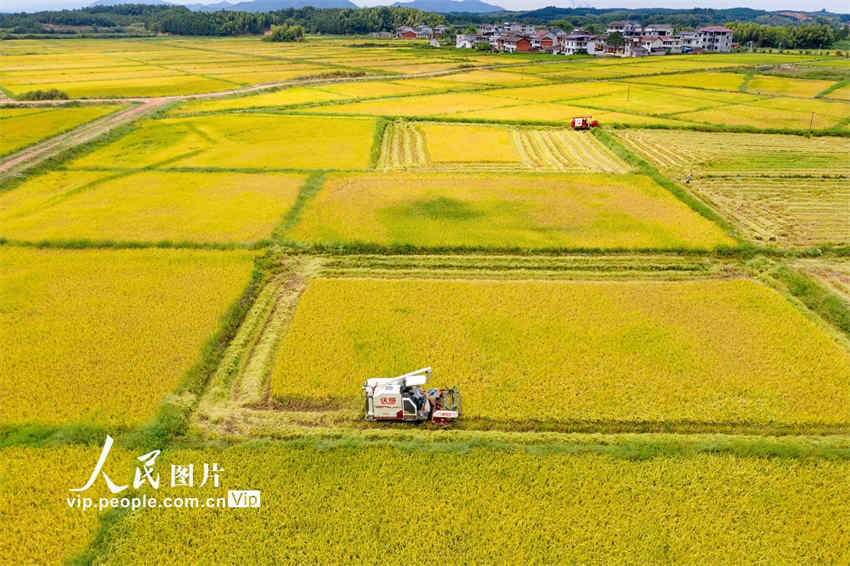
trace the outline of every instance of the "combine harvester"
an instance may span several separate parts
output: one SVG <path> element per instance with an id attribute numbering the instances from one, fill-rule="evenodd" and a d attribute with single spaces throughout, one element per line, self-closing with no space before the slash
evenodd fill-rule
<path id="1" fill-rule="evenodd" d="M 587 130 L 591 128 L 598 127 L 600 123 L 596 120 L 592 120 L 592 116 L 583 116 L 581 117 L 575 117 L 571 119 L 570 124 L 571 128 L 575 130 Z"/>
<path id="2" fill-rule="evenodd" d="M 369 378 L 363 387 L 365 398 L 366 421 L 422 422 L 428 420 L 440 424 L 449 424 L 457 420 L 461 413 L 461 403 L 460 394 L 456 387 L 439 389 L 431 388 L 426 392 L 421 388 L 431 376 L 432 368 L 428 367 L 392 378 Z"/>

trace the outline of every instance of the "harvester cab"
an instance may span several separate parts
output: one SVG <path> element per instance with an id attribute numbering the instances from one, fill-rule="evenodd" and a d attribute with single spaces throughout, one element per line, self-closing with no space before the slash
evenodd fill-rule
<path id="1" fill-rule="evenodd" d="M 599 126 L 598 120 L 592 120 L 592 116 L 583 116 L 581 117 L 575 117 L 571 119 L 570 125 L 572 129 L 577 130 L 586 130 L 595 127 Z"/>
<path id="2" fill-rule="evenodd" d="M 461 405 L 460 394 L 456 387 L 439 389 L 431 388 L 426 391 L 422 388 L 433 373 L 431 367 L 427 367 L 392 378 L 370 378 L 364 384 L 366 420 L 373 421 L 396 421 L 419 422 L 430 420 L 435 423 L 448 424 L 457 420 L 461 413 Z"/>

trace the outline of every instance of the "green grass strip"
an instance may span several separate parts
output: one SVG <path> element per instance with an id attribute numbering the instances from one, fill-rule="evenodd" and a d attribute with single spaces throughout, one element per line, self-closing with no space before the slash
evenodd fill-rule
<path id="1" fill-rule="evenodd" d="M 783 283 L 791 294 L 798 299 L 810 309 L 850 336 L 850 306 L 838 296 L 822 287 L 809 277 L 787 266 L 783 265 L 773 270 L 770 274 L 773 278 Z"/>
<path id="2" fill-rule="evenodd" d="M 295 225 L 300 218 L 301 212 L 306 205 L 318 192 L 321 188 L 328 174 L 324 171 L 317 171 L 308 176 L 301 188 L 295 202 L 285 215 L 281 223 L 273 232 L 272 237 L 275 241 L 283 238 L 283 234 Z"/>

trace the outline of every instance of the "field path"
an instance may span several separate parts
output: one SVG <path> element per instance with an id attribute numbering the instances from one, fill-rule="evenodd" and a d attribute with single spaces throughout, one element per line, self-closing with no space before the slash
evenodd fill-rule
<path id="1" fill-rule="evenodd" d="M 75 146 L 86 143 L 117 127 L 128 123 L 153 112 L 165 104 L 166 100 L 158 99 L 153 99 L 133 105 L 126 109 L 82 125 L 74 129 L 47 139 L 0 159 L 0 179 L 7 176 L 17 175 Z"/>

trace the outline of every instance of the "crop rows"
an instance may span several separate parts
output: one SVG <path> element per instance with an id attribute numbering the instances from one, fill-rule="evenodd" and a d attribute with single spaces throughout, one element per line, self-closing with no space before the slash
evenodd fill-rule
<path id="1" fill-rule="evenodd" d="M 381 152 L 377 166 L 379 170 L 400 170 L 412 168 L 423 168 L 429 165 L 425 139 L 421 131 L 412 123 L 401 120 L 397 120 L 387 125 L 382 140 Z"/>
<path id="2" fill-rule="evenodd" d="M 757 174 L 765 176 L 783 176 L 803 174 L 818 175 L 850 175 L 850 148 L 844 138 L 821 137 L 813 138 L 785 135 L 737 133 L 717 133 L 675 130 L 621 130 L 618 135 L 627 146 L 659 166 L 679 173 L 686 171 L 721 173 Z"/>
<path id="3" fill-rule="evenodd" d="M 752 239 L 777 245 L 804 246 L 822 244 L 838 244 L 850 242 L 850 180 L 841 178 L 835 179 L 806 179 L 750 177 L 737 176 L 733 177 L 710 177 L 696 180 L 692 187 L 744 230 Z"/>

